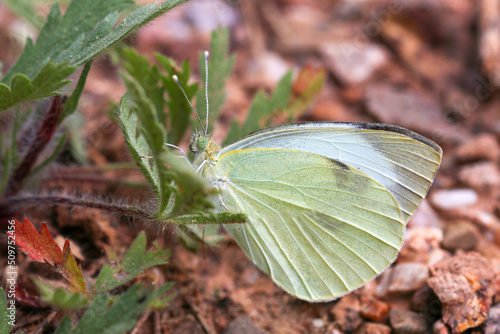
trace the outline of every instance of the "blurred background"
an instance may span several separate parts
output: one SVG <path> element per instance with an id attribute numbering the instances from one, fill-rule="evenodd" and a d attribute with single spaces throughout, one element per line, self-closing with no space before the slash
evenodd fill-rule
<path id="1" fill-rule="evenodd" d="M 390 123 L 410 129 L 438 143 L 444 150 L 443 162 L 429 196 L 409 223 L 406 243 L 393 270 L 337 303 L 314 305 L 296 300 L 279 289 L 249 261 L 228 236 L 218 248 L 208 248 L 206 256 L 187 252 L 169 232 L 165 234 L 166 243 L 175 253 L 166 269 L 153 271 L 149 279 L 175 282 L 178 295 L 167 310 L 146 320 L 140 333 L 151 333 L 160 328 L 162 333 L 248 333 L 231 325 L 236 318 L 245 326 L 273 333 L 391 333 L 420 333 L 434 329 L 435 333 L 451 333 L 452 327 L 446 326 L 447 306 L 428 285 L 429 267 L 462 251 L 477 251 L 495 275 L 500 269 L 500 173 L 499 169 L 500 99 L 500 0 L 396 0 L 392 1 L 278 0 L 194 0 L 163 15 L 127 39 L 125 43 L 152 60 L 154 53 L 161 53 L 178 61 L 189 60 L 194 66 L 192 81 L 201 82 L 197 60 L 200 51 L 209 49 L 211 32 L 219 26 L 230 27 L 230 52 L 237 54 L 234 69 L 226 85 L 227 99 L 215 126 L 213 137 L 221 143 L 232 119 L 244 120 L 254 94 L 259 90 L 272 91 L 282 76 L 291 68 L 296 76 L 307 66 L 327 73 L 323 89 L 313 103 L 296 121 L 333 121 Z M 115 182 L 99 182 L 104 178 L 139 183 L 141 176 L 132 172 L 105 170 L 109 163 L 130 162 L 121 132 L 108 114 L 126 91 L 112 55 L 102 55 L 94 61 L 77 114 L 67 121 L 72 137 L 58 161 L 59 170 L 57 177 L 49 173 L 40 185 L 42 194 L 56 191 L 93 194 L 141 201 L 148 198 L 147 192 L 123 189 Z M 86 268 L 94 266 L 89 259 L 99 259 L 103 245 L 122 246 L 131 242 L 135 229 L 147 229 L 150 235 L 158 235 L 154 228 L 94 210 L 53 206 L 48 208 L 30 208 L 19 213 L 46 221 L 63 235 L 71 237 L 83 254 L 80 260 Z M 3 72 L 9 69 L 22 51 L 26 37 L 36 38 L 40 26 L 50 9 L 51 1 L 38 1 L 35 16 L 24 18 L 6 3 L 0 1 L 0 57 Z M 496 309 L 497 277 L 484 278 L 471 266 L 486 298 L 475 297 L 478 304 L 466 310 L 484 319 L 465 328 L 476 328 L 471 333 L 493 333 L 500 320 L 500 307 Z M 28 327 L 44 314 L 31 310 L 32 318 L 25 320 Z M 2 116 L 0 128 L 9 122 L 9 116 Z M 64 182 L 66 173 L 71 174 L 71 182 Z M 63 166 L 77 166 L 68 172 Z M 401 321 L 410 329 L 403 332 Z M 181 145 L 187 150 L 187 137 Z"/>

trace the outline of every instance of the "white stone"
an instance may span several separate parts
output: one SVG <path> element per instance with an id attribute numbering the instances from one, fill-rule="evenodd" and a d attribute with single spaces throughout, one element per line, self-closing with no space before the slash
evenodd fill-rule
<path id="1" fill-rule="evenodd" d="M 442 190 L 436 191 L 431 195 L 431 200 L 434 205 L 440 209 L 445 210 L 461 208 L 475 204 L 478 200 L 478 195 L 474 190 L 470 189 L 454 189 L 450 190 Z"/>
<path id="2" fill-rule="evenodd" d="M 315 328 L 320 328 L 324 327 L 325 324 L 323 320 L 319 318 L 316 318 L 312 320 L 312 326 Z"/>

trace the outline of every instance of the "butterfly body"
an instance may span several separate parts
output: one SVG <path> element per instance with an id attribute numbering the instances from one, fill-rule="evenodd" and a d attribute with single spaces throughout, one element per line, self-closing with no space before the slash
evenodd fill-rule
<path id="1" fill-rule="evenodd" d="M 280 126 L 258 131 L 222 148 L 207 136 L 198 133 L 193 136 L 191 147 L 195 152 L 194 166 L 220 191 L 220 209 L 247 213 L 247 223 L 224 226 L 251 260 L 285 290 L 299 298 L 310 301 L 326 301 L 335 299 L 361 286 L 378 275 L 394 261 L 402 245 L 405 225 L 429 189 L 441 160 L 441 149 L 433 142 L 408 130 L 389 125 L 356 123 L 305 123 Z"/>

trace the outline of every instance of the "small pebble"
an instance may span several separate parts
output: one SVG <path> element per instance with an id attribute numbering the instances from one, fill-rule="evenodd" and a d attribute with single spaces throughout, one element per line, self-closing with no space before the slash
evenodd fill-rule
<path id="1" fill-rule="evenodd" d="M 466 185 L 475 189 L 482 190 L 487 190 L 495 188 L 500 186 L 500 173 L 495 163 L 487 161 L 489 162 L 480 162 L 466 165 L 461 168 L 458 173 L 458 177 L 459 181 Z"/>
<path id="2" fill-rule="evenodd" d="M 389 312 L 390 308 L 389 304 L 379 300 L 372 298 L 362 303 L 360 313 L 362 317 L 369 319 L 376 322 L 380 322 L 385 321 L 388 317 Z"/>
<path id="3" fill-rule="evenodd" d="M 324 327 L 325 323 L 324 322 L 321 318 L 316 318 L 312 320 L 312 326 L 315 328 L 320 328 Z"/>
<path id="4" fill-rule="evenodd" d="M 362 320 L 359 312 L 360 308 L 360 303 L 358 298 L 352 294 L 348 294 L 337 302 L 333 307 L 331 311 L 338 326 L 342 331 L 349 332 L 355 331 L 361 324 Z"/>
<path id="5" fill-rule="evenodd" d="M 344 333 L 337 329 L 334 329 L 328 332 L 326 333 L 329 334 L 344 334 Z"/>
<path id="6" fill-rule="evenodd" d="M 498 304 L 490 308 L 488 318 L 485 323 L 485 334 L 496 334 L 500 333 L 500 304 Z"/>
<path id="7" fill-rule="evenodd" d="M 437 320 L 433 325 L 433 334 L 448 334 L 450 333 L 447 327 L 441 319 L 439 320 Z"/>
<path id="8" fill-rule="evenodd" d="M 442 311 L 443 306 L 441 302 L 432 289 L 427 285 L 425 285 L 414 293 L 411 297 L 410 306 L 411 310 L 424 315 L 429 319 L 436 319 L 440 318 Z"/>
<path id="9" fill-rule="evenodd" d="M 435 252 L 438 251 L 443 238 L 443 232 L 441 228 L 433 227 L 416 227 L 408 230 L 405 237 L 405 242 L 401 251 L 398 257 L 398 262 L 418 262 L 428 264 L 430 260 L 434 255 Z"/>
<path id="10" fill-rule="evenodd" d="M 393 329 L 395 334 L 420 334 L 429 332 L 427 326 L 427 322 L 424 315 L 406 310 L 394 309 L 390 311 L 390 323 Z"/>
<path id="11" fill-rule="evenodd" d="M 454 140 L 452 139 L 465 140 L 462 132 L 459 136 L 454 125 L 446 121 L 440 116 L 444 112 L 440 103 L 432 96 L 417 89 L 403 88 L 399 85 L 386 83 L 374 82 L 365 89 L 366 112 L 374 117 L 379 121 L 384 123 L 397 124 L 404 127 L 413 129 L 421 134 L 426 134 L 444 141 Z M 428 126 L 432 123 L 432 129 Z"/>
<path id="12" fill-rule="evenodd" d="M 354 43 L 345 41 L 340 43 L 339 42 L 323 43 L 320 51 L 328 67 L 337 78 L 345 84 L 350 85 L 356 85 L 367 81 L 373 74 L 377 70 L 388 64 L 390 58 L 390 54 L 386 48 L 380 45 L 374 44 L 370 44 L 359 46 Z"/>
<path id="13" fill-rule="evenodd" d="M 274 87 L 290 68 L 290 66 L 280 54 L 274 52 L 268 51 L 270 52 L 262 52 L 257 59 L 255 64 L 249 64 L 249 69 L 250 73 L 257 73 L 260 84 L 269 87 Z M 257 67 L 255 70 L 255 66 Z"/>
<path id="14" fill-rule="evenodd" d="M 451 257 L 451 254 L 447 251 L 443 249 L 439 248 L 434 250 L 429 254 L 428 265 L 431 266 L 443 260 Z"/>
<path id="15" fill-rule="evenodd" d="M 375 323 L 365 323 L 354 333 L 357 334 L 390 334 L 392 329 L 388 326 L 383 324 Z"/>
<path id="16" fill-rule="evenodd" d="M 201 0 L 196 2 L 196 5 L 190 3 L 185 6 L 186 17 L 188 18 L 190 23 L 196 27 L 196 30 L 209 34 L 220 26 L 235 26 L 240 20 L 237 10 L 229 5 L 227 2 L 219 0 Z"/>
<path id="17" fill-rule="evenodd" d="M 480 232 L 478 228 L 472 223 L 468 221 L 464 220 L 460 220 L 448 223 L 445 230 L 443 239 L 442 244 L 443 248 L 453 251 L 460 249 L 467 251 L 475 249 L 480 237 Z"/>
<path id="18" fill-rule="evenodd" d="M 474 161 L 485 159 L 496 162 L 500 156 L 500 147 L 496 138 L 494 134 L 486 133 L 473 138 L 465 143 L 458 147 L 455 153 L 458 159 L 465 162 Z"/>
<path id="19" fill-rule="evenodd" d="M 428 201 L 429 200 L 424 199 L 416 211 L 413 215 L 408 223 L 407 228 L 410 229 L 421 227 L 439 228 L 440 221 L 439 217 L 435 211 L 431 206 Z"/>
<path id="20" fill-rule="evenodd" d="M 478 200 L 478 195 L 474 190 L 470 189 L 453 189 L 451 190 L 439 190 L 434 192 L 431 197 L 431 202 L 438 208 L 443 210 L 447 210 L 452 209 L 461 208 L 475 204 Z"/>
<path id="21" fill-rule="evenodd" d="M 200 324 L 195 319 L 191 317 L 187 317 L 182 323 L 173 330 L 172 334 L 182 334 L 186 333 L 197 334 L 204 334 L 205 332 Z"/>
<path id="22" fill-rule="evenodd" d="M 379 283 L 376 287 L 374 295 L 380 298 L 386 297 L 388 295 L 388 291 L 391 279 L 392 272 L 394 267 L 390 267 L 382 273 L 380 277 Z"/>
<path id="23" fill-rule="evenodd" d="M 426 283 L 428 276 L 428 269 L 427 265 L 421 263 L 415 262 L 408 263 L 401 263 L 396 265 L 393 269 L 389 286 L 389 293 L 406 293 L 415 291 L 421 287 Z"/>
<path id="24" fill-rule="evenodd" d="M 487 229 L 492 229 L 496 226 L 500 226 L 500 221 L 495 215 L 488 211 L 479 207 L 475 206 L 473 207 L 467 207 L 459 209 L 450 210 L 448 213 L 451 218 L 456 219 L 462 219 L 470 221 L 480 227 L 483 227 Z"/>
<path id="25" fill-rule="evenodd" d="M 266 332 L 261 329 L 246 315 L 242 315 L 231 321 L 228 325 L 224 331 L 224 334 L 266 334 Z"/>

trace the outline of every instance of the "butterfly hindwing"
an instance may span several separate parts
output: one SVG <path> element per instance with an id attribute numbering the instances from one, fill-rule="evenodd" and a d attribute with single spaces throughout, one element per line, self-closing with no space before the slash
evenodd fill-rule
<path id="1" fill-rule="evenodd" d="M 245 252 L 259 268 L 271 276 L 274 281 L 288 292 L 302 299 L 313 301 L 324 301 L 334 299 L 361 286 L 376 276 L 394 261 L 403 241 L 404 223 L 399 205 L 391 192 L 373 178 L 351 166 L 318 154 L 296 150 L 280 148 L 231 150 L 219 158 L 214 170 L 216 178 L 223 180 L 222 199 L 227 208 L 235 212 L 245 212 L 249 218 L 248 223 L 225 226 Z"/>

